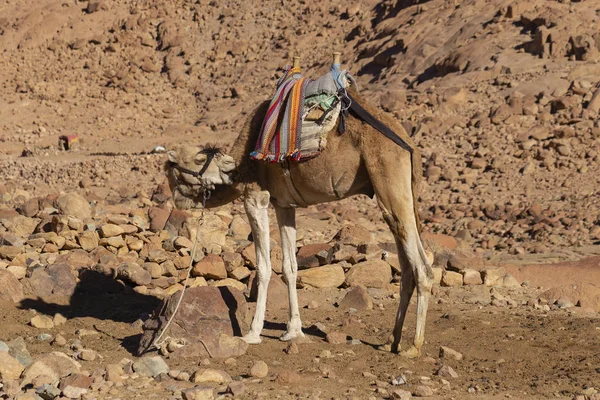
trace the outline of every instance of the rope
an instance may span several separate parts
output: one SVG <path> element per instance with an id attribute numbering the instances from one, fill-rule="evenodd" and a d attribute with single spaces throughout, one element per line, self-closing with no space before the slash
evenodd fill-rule
<path id="1" fill-rule="evenodd" d="M 190 264 L 188 267 L 182 291 L 176 305 L 175 310 L 158 336 L 153 342 L 151 347 L 154 347 L 159 350 L 165 343 L 171 339 L 171 336 L 166 336 L 163 340 L 162 337 L 167 331 L 178 311 L 187 288 L 188 282 L 193 265 L 197 249 L 197 245 L 200 239 L 200 228 L 203 222 L 206 202 L 210 196 L 210 191 L 204 189 L 203 194 L 203 201 L 202 212 L 198 222 L 195 239 L 191 255 Z M 204 342 L 201 341 L 209 354 L 212 357 L 211 353 Z"/>

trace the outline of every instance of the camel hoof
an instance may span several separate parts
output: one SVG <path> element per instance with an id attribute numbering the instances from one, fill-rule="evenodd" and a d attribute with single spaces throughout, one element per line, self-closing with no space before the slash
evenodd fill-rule
<path id="1" fill-rule="evenodd" d="M 415 346 L 411 346 L 409 349 L 401 352 L 400 353 L 402 356 L 411 359 L 417 358 L 420 356 L 420 352 Z"/>
<path id="2" fill-rule="evenodd" d="M 392 349 L 392 345 L 388 344 L 384 344 L 377 347 L 377 349 L 381 351 L 388 352 L 393 352 Z M 397 350 L 396 351 L 397 353 Z"/>
<path id="3" fill-rule="evenodd" d="M 293 340 L 300 338 L 304 338 L 305 337 L 304 333 L 300 330 L 298 331 L 294 331 L 290 332 L 290 331 L 285 332 L 282 336 L 280 336 L 279 340 L 285 342 Z"/>
<path id="4" fill-rule="evenodd" d="M 249 344 L 258 344 L 262 342 L 262 340 L 259 335 L 250 332 L 242 338 L 243 340 Z"/>

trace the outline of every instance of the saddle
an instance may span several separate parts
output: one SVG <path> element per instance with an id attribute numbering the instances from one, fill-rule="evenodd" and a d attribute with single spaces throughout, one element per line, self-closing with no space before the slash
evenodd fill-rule
<path id="1" fill-rule="evenodd" d="M 326 145 L 328 132 L 335 128 L 343 108 L 344 98 L 348 99 L 346 89 L 354 80 L 350 74 L 345 70 L 340 71 L 340 64 L 334 61 L 329 72 L 318 79 L 312 80 L 301 75 L 299 66 L 285 66 L 284 75 L 277 81 L 277 88 L 266 114 L 255 150 L 251 154 L 251 158 L 268 162 L 299 161 L 310 159 L 319 155 Z"/>

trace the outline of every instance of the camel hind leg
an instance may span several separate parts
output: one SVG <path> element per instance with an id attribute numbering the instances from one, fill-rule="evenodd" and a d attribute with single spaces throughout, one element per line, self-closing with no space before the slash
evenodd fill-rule
<path id="1" fill-rule="evenodd" d="M 395 157 L 379 157 L 375 160 L 365 160 L 375 193 L 384 218 L 396 240 L 401 261 L 402 273 L 400 302 L 396 317 L 393 335 L 392 352 L 398 351 L 402 333 L 402 328 L 410 300 L 416 287 L 417 293 L 417 307 L 416 330 L 413 346 L 401 354 L 411 358 L 419 356 L 424 340 L 424 335 L 428 305 L 432 284 L 433 276 L 430 263 L 427 258 L 420 238 L 412 188 L 411 160 L 409 154 L 405 153 Z"/>

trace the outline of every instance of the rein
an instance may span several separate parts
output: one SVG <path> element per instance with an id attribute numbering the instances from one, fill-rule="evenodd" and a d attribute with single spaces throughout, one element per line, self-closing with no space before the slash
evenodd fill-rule
<path id="1" fill-rule="evenodd" d="M 201 215 L 198 221 L 194 243 L 190 256 L 190 260 L 182 290 L 174 310 L 172 314 L 162 329 L 158 328 L 155 334 L 156 338 L 144 352 L 148 351 L 149 349 L 153 347 L 160 350 L 168 341 L 173 340 L 169 335 L 163 338 L 176 315 L 179 309 L 188 285 L 191 271 L 193 267 L 195 257 L 196 257 L 197 246 L 200 240 L 200 227 L 202 226 L 204 219 L 204 215 L 206 207 L 206 202 L 210 197 L 211 193 L 208 189 L 203 190 L 202 209 Z M 201 341 L 209 355 L 212 357 L 212 355 L 205 343 Z M 164 307 L 161 311 L 161 314 L 164 310 Z M 208 165 L 209 160 L 205 165 Z"/>

